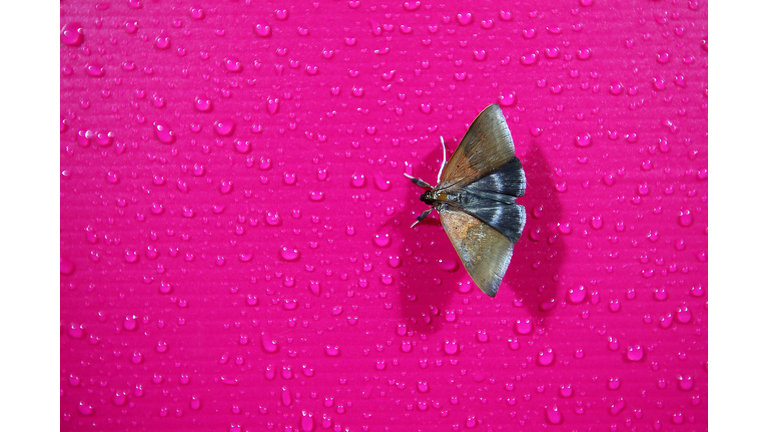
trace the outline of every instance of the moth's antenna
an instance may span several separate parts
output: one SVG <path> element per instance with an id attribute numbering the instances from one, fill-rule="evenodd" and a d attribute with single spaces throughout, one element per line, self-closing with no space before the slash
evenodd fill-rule
<path id="1" fill-rule="evenodd" d="M 437 178 L 437 182 L 439 185 L 444 166 L 446 165 L 446 159 L 447 155 L 446 148 L 443 137 L 441 136 L 440 135 L 440 140 L 442 145 L 443 155 L 443 159 Z"/>
<path id="2" fill-rule="evenodd" d="M 429 189 L 434 189 L 434 186 L 430 185 L 422 180 L 418 178 L 416 178 L 406 173 L 403 173 L 405 177 L 409 179 L 415 184 L 421 187 Z"/>

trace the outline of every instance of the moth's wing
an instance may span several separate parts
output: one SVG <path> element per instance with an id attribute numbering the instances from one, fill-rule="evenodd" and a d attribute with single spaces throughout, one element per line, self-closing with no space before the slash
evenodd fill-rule
<path id="1" fill-rule="evenodd" d="M 464 186 L 463 189 L 479 196 L 484 196 L 488 198 L 508 203 L 513 202 L 515 197 L 521 197 L 525 194 L 526 182 L 525 174 L 520 161 L 517 157 L 513 157 L 508 162 L 489 174 L 482 177 L 475 181 Z"/>
<path id="2" fill-rule="evenodd" d="M 514 244 L 519 240 L 526 222 L 526 215 L 524 207 L 514 202 L 507 204 L 496 201 L 483 199 L 476 202 L 469 203 L 461 205 L 461 210 L 479 219 L 496 230 L 500 232 Z"/>
<path id="3" fill-rule="evenodd" d="M 482 291 L 491 297 L 495 297 L 503 277 L 509 265 L 513 252 L 513 243 L 500 232 L 471 215 L 459 210 L 444 206 L 439 211 L 442 224 L 448 236 L 472 279 Z"/>
<path id="4" fill-rule="evenodd" d="M 514 143 L 501 109 L 496 103 L 487 107 L 476 117 L 456 150 L 444 168 L 440 180 L 440 184 L 434 189 L 447 191 L 458 189 L 503 166 L 515 157 Z"/>

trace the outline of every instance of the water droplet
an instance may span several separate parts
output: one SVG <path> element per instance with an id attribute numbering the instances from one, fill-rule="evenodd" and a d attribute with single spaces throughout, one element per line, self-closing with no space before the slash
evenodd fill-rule
<path id="1" fill-rule="evenodd" d="M 610 414 L 614 416 L 618 415 L 621 411 L 625 408 L 626 404 L 623 399 L 619 399 L 618 401 L 613 404 L 610 408 Z"/>
<path id="2" fill-rule="evenodd" d="M 300 424 L 302 432 L 309 432 L 313 431 L 315 426 L 315 422 L 312 414 L 310 414 L 305 410 L 303 410 L 301 419 Z"/>
<path id="3" fill-rule="evenodd" d="M 517 95 L 513 92 L 507 94 L 503 94 L 499 96 L 498 101 L 499 105 L 503 106 L 504 107 L 509 107 L 513 106 L 516 102 L 517 101 L 516 96 Z"/>
<path id="4" fill-rule="evenodd" d="M 73 263 L 68 259 L 62 256 L 60 256 L 60 274 L 65 275 L 71 275 L 74 271 L 75 268 Z"/>
<path id="5" fill-rule="evenodd" d="M 273 338 L 266 333 L 262 333 L 261 338 L 262 346 L 267 353 L 274 353 L 278 352 L 279 347 L 277 343 L 277 340 Z"/>
<path id="6" fill-rule="evenodd" d="M 249 153 L 251 150 L 251 143 L 248 141 L 237 139 L 234 142 L 235 149 L 240 153 L 245 154 Z"/>
<path id="7" fill-rule="evenodd" d="M 569 289 L 568 294 L 568 300 L 574 304 L 578 304 L 585 300 L 587 291 L 584 286 L 580 286 L 573 288 Z"/>
<path id="8" fill-rule="evenodd" d="M 533 327 L 530 319 L 518 319 L 515 325 L 515 329 L 518 333 L 522 335 L 526 335 L 530 333 L 531 332 Z"/>
<path id="9" fill-rule="evenodd" d="M 224 63 L 226 70 L 233 73 L 237 73 L 242 72 L 243 68 L 243 67 L 242 63 L 235 58 L 231 57 L 228 57 L 224 59 Z"/>
<path id="10" fill-rule="evenodd" d="M 444 344 L 444 350 L 447 354 L 452 355 L 456 354 L 458 351 L 458 345 L 456 340 L 446 340 Z"/>
<path id="11" fill-rule="evenodd" d="M 558 409 L 556 406 L 546 407 L 546 413 L 547 419 L 551 424 L 556 425 L 562 423 L 563 419 L 562 413 Z"/>
<path id="12" fill-rule="evenodd" d="M 274 115 L 278 110 L 279 108 L 280 100 L 279 99 L 275 97 L 276 98 L 269 97 L 267 100 L 267 108 L 270 115 Z"/>
<path id="13" fill-rule="evenodd" d="M 139 255 L 137 251 L 129 249 L 125 251 L 124 256 L 125 261 L 129 263 L 135 263 L 138 261 Z"/>
<path id="14" fill-rule="evenodd" d="M 584 135 L 580 135 L 576 136 L 575 141 L 577 146 L 580 147 L 588 147 L 592 142 L 591 135 L 589 134 L 582 134 Z"/>
<path id="15" fill-rule="evenodd" d="M 389 233 L 379 233 L 374 236 L 374 243 L 379 247 L 383 247 L 381 248 L 387 247 L 389 246 L 391 242 L 391 238 Z"/>
<path id="16" fill-rule="evenodd" d="M 230 120 L 221 120 L 214 123 L 214 128 L 217 133 L 221 136 L 231 136 L 235 129 L 235 123 Z"/>
<path id="17" fill-rule="evenodd" d="M 680 225 L 684 227 L 688 227 L 692 225 L 693 223 L 693 217 L 692 212 L 688 209 L 684 209 L 679 212 L 678 213 L 678 221 Z"/>
<path id="18" fill-rule="evenodd" d="M 588 48 L 583 48 L 578 50 L 577 51 L 577 58 L 581 60 L 586 60 L 590 58 L 592 54 L 590 49 Z"/>
<path id="19" fill-rule="evenodd" d="M 385 179 L 381 174 L 375 172 L 374 177 L 374 183 L 377 189 L 381 191 L 387 191 L 391 188 L 391 184 L 390 181 Z"/>
<path id="20" fill-rule="evenodd" d="M 555 354 L 552 348 L 547 348 L 543 351 L 539 352 L 537 359 L 537 363 L 542 366 L 548 366 L 553 364 L 555 358 Z"/>
<path id="21" fill-rule="evenodd" d="M 694 382 L 693 378 L 689 375 L 684 375 L 686 376 L 679 376 L 677 377 L 678 385 L 679 389 L 685 391 L 690 391 L 694 386 Z"/>
<path id="22" fill-rule="evenodd" d="M 627 347 L 627 357 L 629 360 L 637 362 L 642 360 L 644 356 L 644 350 L 641 344 L 635 343 Z"/>
<path id="23" fill-rule="evenodd" d="M 269 225 L 273 226 L 277 226 L 281 224 L 281 218 L 277 212 L 267 212 L 265 218 L 266 221 Z"/>
<path id="24" fill-rule="evenodd" d="M 81 45 L 84 39 L 84 31 L 81 24 L 76 22 L 72 22 L 64 25 L 61 30 L 60 33 L 61 42 L 66 45 L 73 46 L 77 46 Z"/>
<path id="25" fill-rule="evenodd" d="M 105 75 L 104 67 L 100 65 L 90 63 L 85 65 L 84 69 L 87 75 L 91 76 L 92 77 L 101 77 Z"/>
<path id="26" fill-rule="evenodd" d="M 138 318 L 134 315 L 128 315 L 130 316 L 126 316 L 123 322 L 123 327 L 125 330 L 132 331 L 136 330 L 138 326 L 137 319 Z"/>
<path id="27" fill-rule="evenodd" d="M 75 339 L 81 339 L 84 335 L 84 325 L 80 324 L 76 324 L 74 323 L 69 326 L 68 331 L 69 336 Z"/>
<path id="28" fill-rule="evenodd" d="M 155 45 L 154 43 L 155 48 L 161 50 L 165 50 L 169 48 L 171 44 L 170 37 L 162 35 L 159 35 L 155 40 Z"/>
<path id="29" fill-rule="evenodd" d="M 192 18 L 197 20 L 204 19 L 205 15 L 203 8 L 194 6 L 190 8 L 190 12 L 189 13 Z"/>
<path id="30" fill-rule="evenodd" d="M 283 182 L 287 185 L 294 185 L 296 182 L 297 178 L 295 173 L 289 173 L 285 172 L 283 176 Z"/>
<path id="31" fill-rule="evenodd" d="M 89 416 L 93 415 L 94 410 L 92 406 L 83 401 L 80 401 L 78 407 L 78 412 L 84 416 Z"/>
<path id="32" fill-rule="evenodd" d="M 677 309 L 675 317 L 677 321 L 683 324 L 689 323 L 692 319 L 692 314 L 690 310 L 687 305 L 682 305 Z"/>
<path id="33" fill-rule="evenodd" d="M 468 11 L 463 11 L 457 14 L 457 20 L 460 25 L 465 26 L 471 24 L 474 18 L 472 13 Z"/>
<path id="34" fill-rule="evenodd" d="M 356 188 L 360 188 L 365 186 L 366 182 L 365 174 L 355 173 L 352 177 L 351 181 L 351 185 Z"/>
<path id="35" fill-rule="evenodd" d="M 261 23 L 256 23 L 254 26 L 254 30 L 255 32 L 258 36 L 266 38 L 266 37 L 270 37 L 272 33 L 271 26 L 263 22 L 259 22 Z"/>
<path id="36" fill-rule="evenodd" d="M 113 404 L 117 406 L 124 406 L 127 401 L 127 393 L 118 391 L 113 397 Z"/>
<path id="37" fill-rule="evenodd" d="M 208 112 L 212 110 L 213 106 L 212 102 L 210 99 L 203 97 L 196 97 L 194 101 L 194 105 L 197 110 L 201 112 Z"/>
<path id="38" fill-rule="evenodd" d="M 524 65 L 532 65 L 536 63 L 538 59 L 539 53 L 538 51 L 534 51 L 536 52 L 531 52 L 523 55 L 522 57 L 521 55 L 521 63 Z"/>
<path id="39" fill-rule="evenodd" d="M 297 260 L 300 256 L 299 250 L 294 247 L 288 246 L 283 246 L 280 251 L 280 255 L 284 260 L 289 261 L 293 261 Z"/>
<path id="40" fill-rule="evenodd" d="M 171 130 L 167 124 L 161 121 L 158 121 L 153 124 L 155 135 L 162 143 L 167 144 L 172 144 L 175 140 L 175 133 Z"/>
<path id="41" fill-rule="evenodd" d="M 192 396 L 190 402 L 190 408 L 195 411 L 200 410 L 201 406 L 201 401 L 199 397 L 197 396 Z"/>
<path id="42" fill-rule="evenodd" d="M 458 268 L 458 261 L 453 258 L 446 258 L 444 259 L 439 259 L 438 262 L 438 267 L 442 270 L 448 272 L 452 272 L 457 270 Z"/>

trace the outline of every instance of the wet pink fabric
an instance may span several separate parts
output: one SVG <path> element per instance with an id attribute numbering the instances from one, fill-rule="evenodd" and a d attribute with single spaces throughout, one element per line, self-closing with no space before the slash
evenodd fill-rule
<path id="1" fill-rule="evenodd" d="M 707 429 L 707 232 L 708 228 L 707 113 L 707 3 L 703 1 L 565 1 L 551 7 L 539 2 L 324 1 L 310 2 L 120 0 L 89 1 L 61 1 L 61 247 L 60 410 L 61 430 L 362 431 L 530 430 L 627 431 Z M 408 227 L 426 207 L 417 198 L 422 191 L 401 175 L 408 172 L 433 184 L 442 158 L 440 135 L 453 151 L 476 114 L 493 102 L 502 106 L 528 179 L 524 204 L 529 219 L 497 297 L 486 297 L 470 280 L 434 213 L 414 230 Z"/>

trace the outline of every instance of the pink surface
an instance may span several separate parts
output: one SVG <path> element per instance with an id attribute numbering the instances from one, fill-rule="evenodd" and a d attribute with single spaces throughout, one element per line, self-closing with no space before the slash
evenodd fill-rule
<path id="1" fill-rule="evenodd" d="M 707 3 L 694 1 L 566 1 L 551 9 L 538 2 L 361 2 L 161 1 L 61 2 L 61 426 L 62 430 L 367 431 L 460 430 L 707 430 Z M 527 224 L 497 298 L 489 298 L 473 286 L 434 214 L 414 231 L 407 228 L 425 207 L 403 171 L 434 181 L 441 156 L 439 135 L 454 149 L 477 112 L 494 101 L 501 104 L 528 177 Z"/>

